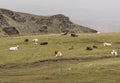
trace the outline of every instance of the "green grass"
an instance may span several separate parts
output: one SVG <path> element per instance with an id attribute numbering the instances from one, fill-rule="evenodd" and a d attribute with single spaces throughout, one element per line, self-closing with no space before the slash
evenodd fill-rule
<path id="1" fill-rule="evenodd" d="M 118 51 L 118 53 L 120 53 L 120 36 L 119 38 L 120 33 L 110 33 L 108 34 L 81 34 L 80 33 L 78 37 L 72 37 L 69 35 L 63 36 L 59 34 L 40 35 L 28 36 L 7 37 L 1 37 L 0 40 L 0 82 L 3 83 L 120 83 L 120 78 L 119 80 L 120 73 L 119 68 L 120 70 L 120 62 L 119 58 L 120 54 L 118 54 L 118 57 L 116 57 L 106 58 L 106 56 L 110 55 L 110 52 L 114 49 Z M 81 60 L 75 61 L 77 60 L 70 61 L 44 62 L 39 62 L 39 60 L 45 60 L 50 59 L 54 60 L 55 59 L 64 59 L 67 58 L 77 58 Z M 48 45 L 44 46 L 38 45 L 33 44 L 32 40 L 33 38 L 37 38 L 39 39 L 39 43 L 46 41 L 48 41 Z M 85 48 L 86 46 L 90 46 L 92 45 L 97 45 L 98 47 L 99 48 L 92 50 L 94 51 L 86 51 Z M 63 53 L 63 57 L 54 57 L 54 52 L 55 50 L 59 50 Z M 8 51 L 9 47 L 13 46 L 17 46 L 15 45 L 19 45 L 20 47 L 18 51 Z M 106 41 L 107 42 L 111 42 L 113 46 L 109 47 L 104 47 L 102 43 Z M 24 38 L 29 38 L 30 42 L 24 42 Z M 67 49 L 73 45 L 74 46 L 74 50 L 69 50 Z M 33 63 L 36 62 L 38 63 Z"/>

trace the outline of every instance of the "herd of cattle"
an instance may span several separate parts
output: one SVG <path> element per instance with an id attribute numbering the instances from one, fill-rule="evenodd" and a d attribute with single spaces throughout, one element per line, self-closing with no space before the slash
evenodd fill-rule
<path id="1" fill-rule="evenodd" d="M 17 51 L 19 49 L 19 45 L 16 46 L 12 47 L 9 48 L 10 51 Z M 55 52 L 55 56 L 58 57 L 58 56 L 62 56 L 62 53 L 61 52 L 56 50 Z M 33 39 L 32 42 L 37 45 L 39 40 L 37 39 Z M 44 42 L 40 43 L 40 45 L 47 45 L 49 43 L 47 42 Z M 25 39 L 24 42 L 29 42 L 29 39 Z M 71 48 L 70 47 L 70 49 L 71 49 Z"/>
<path id="2" fill-rule="evenodd" d="M 91 46 L 93 47 L 86 47 L 86 50 L 93 50 L 95 48 L 99 48 L 95 45 Z M 112 50 L 111 53 L 111 55 L 118 55 L 118 52 L 116 50 Z M 106 43 L 103 43 L 104 46 L 108 46 L 108 47 L 113 45 L 110 43 L 104 42 Z"/>
<path id="3" fill-rule="evenodd" d="M 97 49 L 99 47 L 95 45 L 91 46 L 87 46 L 86 49 L 86 50 L 91 51 L 94 49 Z M 15 51 L 19 49 L 19 45 L 16 46 L 12 47 L 9 48 L 10 51 Z M 54 54 L 55 54 L 56 57 L 61 56 L 62 56 L 62 52 L 55 50 Z M 108 47 L 112 46 L 112 44 L 107 42 L 105 42 L 104 41 L 103 46 Z M 118 55 L 118 52 L 116 50 L 112 50 L 111 53 L 111 55 Z M 37 45 L 39 40 L 36 38 L 37 39 L 33 39 L 32 42 Z M 44 42 L 40 43 L 40 45 L 47 45 L 49 43 L 47 42 Z M 74 48 L 74 46 L 70 46 L 72 47 L 68 48 L 68 50 L 73 50 Z M 24 42 L 29 42 L 29 39 L 25 39 Z M 73 36 L 74 35 L 74 37 L 78 36 L 74 34 L 72 34 L 70 35 Z M 66 35 L 68 33 L 63 34 Z"/>

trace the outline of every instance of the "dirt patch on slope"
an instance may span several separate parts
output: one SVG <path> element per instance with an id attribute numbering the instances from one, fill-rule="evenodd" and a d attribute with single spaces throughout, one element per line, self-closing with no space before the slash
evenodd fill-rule
<path id="1" fill-rule="evenodd" d="M 77 58 L 78 57 L 74 58 L 59 58 L 53 59 L 39 60 L 34 62 L 21 64 L 12 63 L 1 65 L 0 64 L 0 69 L 7 69 L 18 68 L 29 67 L 38 66 L 42 64 L 47 64 L 61 62 L 85 62 L 99 60 L 110 58 L 120 58 L 120 56 L 107 56 L 97 57 L 89 56 L 91 57 L 87 57 Z"/>

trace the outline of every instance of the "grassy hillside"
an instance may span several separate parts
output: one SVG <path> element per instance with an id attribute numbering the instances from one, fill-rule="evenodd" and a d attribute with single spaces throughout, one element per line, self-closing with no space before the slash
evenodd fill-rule
<path id="1" fill-rule="evenodd" d="M 71 37 L 70 35 L 66 35 L 64 36 L 60 34 L 54 35 L 55 34 L 45 35 L 28 36 L 10 37 L 1 37 L 0 40 L 0 82 L 3 83 L 119 83 L 120 81 L 119 77 L 120 73 L 119 68 L 120 70 L 120 36 L 119 38 L 120 33 L 110 33 L 108 34 L 81 34 L 80 33 L 78 37 Z M 39 43 L 46 41 L 48 42 L 48 45 L 44 46 L 38 45 L 33 44 L 32 39 L 35 39 L 33 38 L 37 38 L 39 39 Z M 63 53 L 63 57 L 56 57 L 54 56 L 54 52 L 55 50 L 59 50 Z M 8 51 L 9 47 L 13 46 L 17 46 L 15 45 L 19 45 L 20 47 L 18 51 Z M 91 50 L 93 51 L 89 51 L 85 50 L 86 46 L 93 46 L 91 45 L 96 45 L 99 47 L 98 48 Z M 106 41 L 107 42 L 111 42 L 113 46 L 109 47 L 104 47 L 102 43 Z M 118 55 L 116 56 L 111 55 L 110 53 L 113 49 L 117 51 L 118 51 Z M 29 38 L 30 42 L 24 42 L 24 38 Z M 75 46 L 73 50 L 68 50 L 69 46 L 70 48 L 71 46 Z"/>
<path id="2" fill-rule="evenodd" d="M 20 35 L 32 34 L 49 33 L 58 33 L 65 32 L 74 33 L 72 32 L 79 33 L 95 33 L 98 31 L 89 28 L 87 27 L 81 26 L 74 23 L 70 21 L 69 17 L 65 16 L 61 14 L 50 16 L 40 16 L 24 13 L 11 11 L 11 10 L 4 9 L 0 9 L 0 35 L 17 35 L 15 34 Z"/>

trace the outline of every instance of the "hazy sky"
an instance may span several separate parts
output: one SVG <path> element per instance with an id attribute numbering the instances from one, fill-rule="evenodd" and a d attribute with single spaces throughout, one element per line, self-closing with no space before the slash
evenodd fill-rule
<path id="1" fill-rule="evenodd" d="M 119 20 L 120 18 L 120 0 L 0 0 L 0 8 L 4 8 L 16 11 L 30 13 L 40 15 L 50 15 L 57 14 L 61 13 L 66 15 L 70 17 L 73 20 Z"/>
<path id="2" fill-rule="evenodd" d="M 34 14 L 49 15 L 60 13 L 62 13 L 66 15 L 70 15 L 69 16 L 74 18 L 77 19 L 75 18 L 88 19 L 100 18 L 103 19 L 105 18 L 110 19 L 116 19 L 120 18 L 120 0 L 0 0 L 0 6 L 1 8 L 5 8 L 17 11 L 32 13 Z M 74 16 L 75 15 L 77 16 Z"/>

